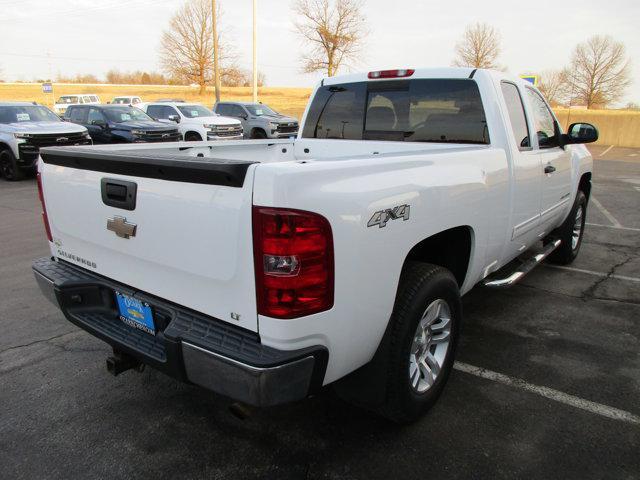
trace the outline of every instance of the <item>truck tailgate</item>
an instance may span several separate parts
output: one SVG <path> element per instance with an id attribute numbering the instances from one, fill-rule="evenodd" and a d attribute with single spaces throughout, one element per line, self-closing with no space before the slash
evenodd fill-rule
<path id="1" fill-rule="evenodd" d="M 47 211 L 54 243 L 52 248 L 55 256 L 134 288 L 253 331 L 257 331 L 257 321 L 251 222 L 253 162 L 213 160 L 180 154 L 156 154 L 149 150 L 108 152 L 88 149 L 68 149 L 52 148 L 43 150 L 40 168 Z M 135 196 L 135 206 L 123 204 L 122 191 Z M 127 230 L 130 234 L 133 224 L 136 231 L 126 239 Z"/>

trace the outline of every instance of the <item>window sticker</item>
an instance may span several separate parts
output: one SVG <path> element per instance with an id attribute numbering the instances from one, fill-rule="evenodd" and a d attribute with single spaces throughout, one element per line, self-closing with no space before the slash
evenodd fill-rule
<path id="1" fill-rule="evenodd" d="M 122 115 L 121 113 L 121 119 L 123 122 L 131 120 L 131 118 L 132 118 L 130 114 L 123 113 Z"/>
<path id="2" fill-rule="evenodd" d="M 264 114 L 262 109 L 256 109 L 256 116 L 260 116 Z"/>
<path id="3" fill-rule="evenodd" d="M 191 113 L 192 117 L 195 117 L 199 116 L 199 112 L 196 110 L 191 110 Z"/>
<path id="4" fill-rule="evenodd" d="M 16 114 L 17 120 L 18 122 L 29 121 L 30 121 L 30 115 L 27 113 L 18 113 Z"/>

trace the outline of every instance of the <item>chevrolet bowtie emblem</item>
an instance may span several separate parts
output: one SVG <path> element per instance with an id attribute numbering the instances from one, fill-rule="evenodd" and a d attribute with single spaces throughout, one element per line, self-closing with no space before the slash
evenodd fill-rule
<path id="1" fill-rule="evenodd" d="M 107 230 L 113 231 L 119 237 L 127 239 L 136 235 L 136 231 L 137 225 L 127 222 L 125 217 L 117 216 L 112 217 L 114 218 L 107 218 Z"/>

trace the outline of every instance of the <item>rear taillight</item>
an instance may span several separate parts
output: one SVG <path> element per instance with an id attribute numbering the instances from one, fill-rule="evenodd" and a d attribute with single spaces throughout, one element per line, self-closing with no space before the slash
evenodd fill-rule
<path id="1" fill-rule="evenodd" d="M 270 317 L 288 319 L 299 317 L 330 309 L 333 305 L 334 293 L 334 268 L 332 232 L 329 222 L 321 215 L 305 211 L 253 206 L 253 232 L 255 271 L 258 313 Z"/>
<path id="2" fill-rule="evenodd" d="M 41 172 L 37 172 L 37 181 L 38 193 L 42 208 L 42 217 L 46 232 L 47 238 L 49 242 L 53 241 L 47 214 L 43 191 Z"/>
<path id="3" fill-rule="evenodd" d="M 412 76 L 415 71 L 414 69 L 397 69 L 395 70 L 389 70 L 373 71 L 368 73 L 368 78 L 371 79 L 398 78 L 403 78 Z"/>

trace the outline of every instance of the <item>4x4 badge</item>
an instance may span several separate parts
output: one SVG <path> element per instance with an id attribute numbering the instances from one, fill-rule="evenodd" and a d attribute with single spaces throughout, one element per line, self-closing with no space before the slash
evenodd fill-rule
<path id="1" fill-rule="evenodd" d="M 380 228 L 384 228 L 389 220 L 395 220 L 401 218 L 405 221 L 410 218 L 410 205 L 403 205 L 397 206 L 391 209 L 387 209 L 375 212 L 367 223 L 367 227 L 372 227 L 377 225 Z"/>
<path id="2" fill-rule="evenodd" d="M 127 222 L 125 217 L 117 216 L 113 216 L 115 217 L 107 219 L 107 230 L 113 231 L 119 237 L 127 239 L 136 235 L 137 225 Z"/>

